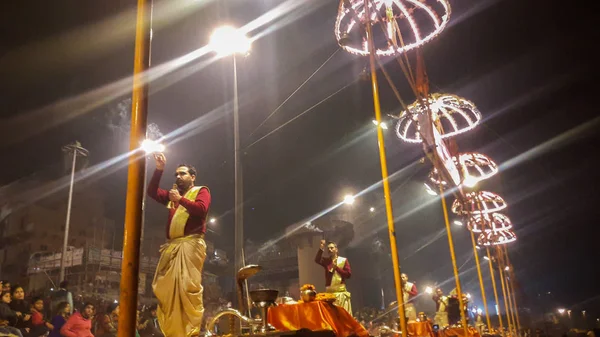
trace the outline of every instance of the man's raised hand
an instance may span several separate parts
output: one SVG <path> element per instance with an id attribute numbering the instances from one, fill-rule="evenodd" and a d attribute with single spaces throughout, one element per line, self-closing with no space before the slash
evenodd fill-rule
<path id="1" fill-rule="evenodd" d="M 154 157 L 156 164 L 156 169 L 163 171 L 166 164 L 166 158 L 163 153 L 154 153 Z"/>

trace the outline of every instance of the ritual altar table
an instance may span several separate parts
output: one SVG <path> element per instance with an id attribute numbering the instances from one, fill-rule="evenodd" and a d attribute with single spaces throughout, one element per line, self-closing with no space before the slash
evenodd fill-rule
<path id="1" fill-rule="evenodd" d="M 408 336 L 413 337 L 434 337 L 433 328 L 430 322 L 411 322 L 407 324 L 408 334 Z"/>
<path id="2" fill-rule="evenodd" d="M 333 331 L 337 337 L 349 337 L 355 335 L 359 337 L 370 337 L 365 328 L 352 317 L 344 308 L 322 301 L 311 301 L 313 302 L 290 304 L 285 304 L 276 306 L 269 309 L 267 320 L 273 327 L 280 331 L 292 331 L 304 329 L 308 329 L 314 331 L 321 331 L 326 330 Z"/>
<path id="3" fill-rule="evenodd" d="M 442 337 L 465 337 L 465 336 L 465 333 L 464 328 L 460 327 L 447 327 L 449 328 L 440 329 L 439 332 L 439 336 Z M 480 335 L 477 330 L 473 327 L 469 326 L 468 329 L 468 336 L 466 336 L 467 337 L 480 337 Z"/>

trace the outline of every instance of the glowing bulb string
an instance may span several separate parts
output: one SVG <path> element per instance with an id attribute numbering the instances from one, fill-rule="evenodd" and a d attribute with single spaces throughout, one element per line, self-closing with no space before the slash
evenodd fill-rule
<path id="1" fill-rule="evenodd" d="M 254 131 L 253 130 L 247 138 L 250 138 L 273 116 L 287 101 L 291 99 L 293 95 L 297 93 L 302 87 L 314 77 L 316 73 L 326 65 L 336 54 L 340 49 L 336 47 L 336 49 L 313 73 L 295 90 L 274 110 L 256 127 Z"/>

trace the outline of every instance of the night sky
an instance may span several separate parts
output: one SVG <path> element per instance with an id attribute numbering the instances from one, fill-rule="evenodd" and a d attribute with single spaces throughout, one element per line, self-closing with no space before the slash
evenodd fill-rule
<path id="1" fill-rule="evenodd" d="M 475 102 L 485 119 L 474 131 L 456 138 L 461 151 L 485 152 L 501 166 L 502 173 L 481 186 L 504 197 L 519 240 L 509 248 L 521 288 L 531 302 L 539 293 L 552 292 L 557 302 L 569 307 L 588 300 L 587 305 L 598 307 L 597 263 L 599 256 L 597 246 L 599 209 L 596 202 L 598 154 L 597 82 L 594 74 L 591 9 L 568 2 L 504 0 L 452 0 L 453 11 L 449 28 L 423 49 L 432 90 L 456 94 Z M 254 130 L 338 48 L 332 31 L 338 4 L 331 0 L 295 0 L 297 9 L 277 19 L 273 26 L 256 29 L 265 35 L 254 42 L 251 55 L 238 61 L 244 176 L 246 237 L 258 243 L 274 238 L 276 233 L 339 202 L 345 193 L 358 193 L 381 179 L 374 127 L 370 83 L 358 78 L 367 60 L 339 50 L 318 73 L 250 137 Z M 133 56 L 135 0 L 76 1 L 57 0 L 41 2 L 4 1 L 0 6 L 0 98 L 2 117 L 0 124 L 1 184 L 62 167 L 61 146 L 78 139 L 91 152 L 90 166 L 98 165 L 127 151 L 128 100 Z M 171 137 L 167 148 L 168 170 L 185 161 L 199 169 L 198 182 L 211 188 L 213 195 L 212 211 L 228 239 L 233 227 L 233 144 L 231 108 L 232 66 L 230 58 L 209 62 L 209 54 L 150 83 L 149 120 Z M 385 133 L 390 172 L 398 172 L 392 183 L 396 225 L 402 234 L 398 242 L 403 268 L 416 280 L 442 281 L 452 276 L 445 235 L 431 241 L 443 227 L 440 204 L 425 193 L 423 184 L 431 165 L 417 163 L 422 156 L 421 146 L 402 143 L 390 129 Z M 272 9 L 289 3 L 283 0 L 242 0 L 230 1 L 164 0 L 155 2 L 155 32 L 152 48 L 152 66 L 158 66 L 205 45 L 213 28 L 225 22 L 241 26 Z M 97 189 L 106 194 L 110 215 L 118 224 L 123 220 L 126 171 L 105 169 Z M 387 239 L 383 211 L 363 225 L 373 226 L 373 235 L 353 247 L 370 246 L 375 238 Z M 397 64 L 385 63 L 406 102 L 414 99 Z M 467 231 L 457 231 L 456 240 L 459 265 L 467 261 L 471 248 Z M 397 115 L 401 108 L 381 76 L 383 111 Z M 377 187 L 357 200 L 357 207 L 376 205 L 382 211 L 382 189 Z M 255 141 L 346 86 L 343 90 L 259 142 Z M 162 226 L 163 208 L 151 206 L 150 226 Z M 467 274 L 465 281 L 475 293 L 474 273 Z M 187 124 L 188 132 L 177 132 Z"/>

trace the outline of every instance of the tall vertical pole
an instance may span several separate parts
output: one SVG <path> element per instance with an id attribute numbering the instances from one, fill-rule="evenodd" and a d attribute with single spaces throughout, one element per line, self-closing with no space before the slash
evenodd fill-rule
<path id="1" fill-rule="evenodd" d="M 475 261 L 477 268 L 478 275 L 483 303 L 487 326 L 488 328 L 488 333 L 491 333 L 492 329 L 488 310 L 487 301 L 483 280 L 478 252 L 474 236 L 474 232 L 470 231 L 471 240 L 472 242 Z"/>
<path id="2" fill-rule="evenodd" d="M 506 336 L 505 335 L 502 318 L 501 313 L 501 309 L 497 290 L 493 268 L 492 262 L 492 258 L 488 247 L 486 247 L 486 250 L 488 261 L 490 273 L 494 294 L 497 311 L 501 333 L 502 336 Z"/>
<path id="3" fill-rule="evenodd" d="M 147 80 L 144 76 L 144 72 L 149 68 L 150 27 L 149 23 L 150 9 L 146 0 L 137 0 L 136 28 L 133 81 L 130 143 L 130 154 L 129 158 L 126 209 L 123 242 L 123 252 L 120 287 L 120 315 L 118 325 L 118 337 L 134 337 L 136 333 L 136 321 L 139 271 L 140 265 L 140 246 L 142 219 L 143 188 L 145 177 L 145 155 L 140 155 L 137 151 L 146 134 L 147 120 L 147 101 L 148 89 Z"/>
<path id="4" fill-rule="evenodd" d="M 233 112 L 234 134 L 234 191 L 234 203 L 235 207 L 234 212 L 234 243 L 235 247 L 234 270 L 234 275 L 237 275 L 237 271 L 245 265 L 243 249 L 244 244 L 243 221 L 243 179 L 242 164 L 240 142 L 239 119 L 238 84 L 236 53 L 232 55 L 233 61 Z"/>
<path id="5" fill-rule="evenodd" d="M 64 281 L 65 273 L 65 267 L 66 255 L 68 243 L 69 230 L 70 224 L 70 220 L 72 201 L 73 188 L 74 182 L 74 178 L 76 163 L 77 152 L 75 149 L 72 153 L 73 158 L 72 163 L 72 168 L 71 172 L 69 192 L 67 206 L 67 211 L 65 224 L 63 245 L 62 249 L 60 265 L 60 271 L 59 282 Z"/>
<path id="6" fill-rule="evenodd" d="M 401 272 L 396 243 L 396 230 L 395 230 L 391 196 L 388 177 L 387 160 L 385 150 L 385 145 L 381 123 L 381 111 L 379 97 L 379 90 L 378 86 L 375 62 L 375 50 L 372 32 L 371 21 L 366 21 L 370 66 L 373 98 L 375 117 L 378 123 L 377 128 L 377 135 L 383 186 L 385 200 L 386 218 L 387 220 L 391 254 L 393 266 L 394 278 L 401 334 L 403 336 L 407 336 L 408 332 L 407 326 L 403 294 L 401 282 Z M 370 9 L 368 0 L 365 0 L 366 19 L 370 18 Z"/>
<path id="7" fill-rule="evenodd" d="M 70 182 L 66 216 L 64 234 L 63 244 L 61 256 L 60 267 L 59 282 L 65 281 L 65 275 L 66 253 L 67 252 L 71 213 L 74 182 L 74 178 L 76 166 L 76 159 L 78 155 L 84 157 L 88 155 L 88 150 L 82 147 L 80 143 L 77 140 L 75 143 L 67 145 L 62 148 L 63 152 L 70 153 L 73 157 L 72 162 Z"/>
<path id="8" fill-rule="evenodd" d="M 511 318 L 513 329 L 516 335 L 518 335 L 518 329 L 515 316 L 515 310 L 511 288 L 509 282 L 509 276 L 505 271 L 504 276 L 505 281 L 508 303 L 511 314 Z M 510 270 L 510 266 L 509 268 L 506 259 L 505 261 L 504 251 L 501 245 L 498 248 L 498 253 L 502 262 L 503 270 L 506 271 Z"/>
<path id="9" fill-rule="evenodd" d="M 443 185 L 439 183 L 440 196 L 442 203 L 443 212 L 444 218 L 447 234 L 450 253 L 452 262 L 455 281 L 456 285 L 457 295 L 459 302 L 461 318 L 461 322 L 464 330 L 465 336 L 469 336 L 467 323 L 465 315 L 465 308 L 462 294 L 462 290 L 460 281 L 459 276 L 457 263 L 455 254 L 453 241 L 446 203 L 444 193 Z"/>
<path id="10" fill-rule="evenodd" d="M 500 257 L 498 253 L 497 255 L 498 259 L 499 273 L 500 277 L 503 296 L 506 315 L 507 322 L 509 331 L 512 334 L 513 329 L 512 326 L 510 314 L 510 310 L 508 305 L 507 298 L 505 283 L 504 278 L 503 267 L 500 263 L 499 259 Z"/>
<path id="11" fill-rule="evenodd" d="M 517 302 L 516 299 L 516 292 L 514 280 L 514 272 L 512 264 L 510 262 L 508 255 L 508 250 L 506 246 L 504 247 L 505 251 L 506 263 L 509 268 L 509 274 L 510 278 L 509 281 L 512 292 L 514 310 L 516 317 L 518 332 L 521 333 L 521 328 L 519 315 Z"/>
<path id="12" fill-rule="evenodd" d="M 143 255 L 144 251 L 143 252 L 144 245 L 143 247 L 145 236 L 145 228 L 146 208 L 147 186 L 147 166 L 148 168 L 147 157 L 144 161 L 144 180 L 143 185 L 142 208 L 142 220 L 140 240 L 140 254 Z M 147 134 L 146 137 L 147 139 Z"/>

